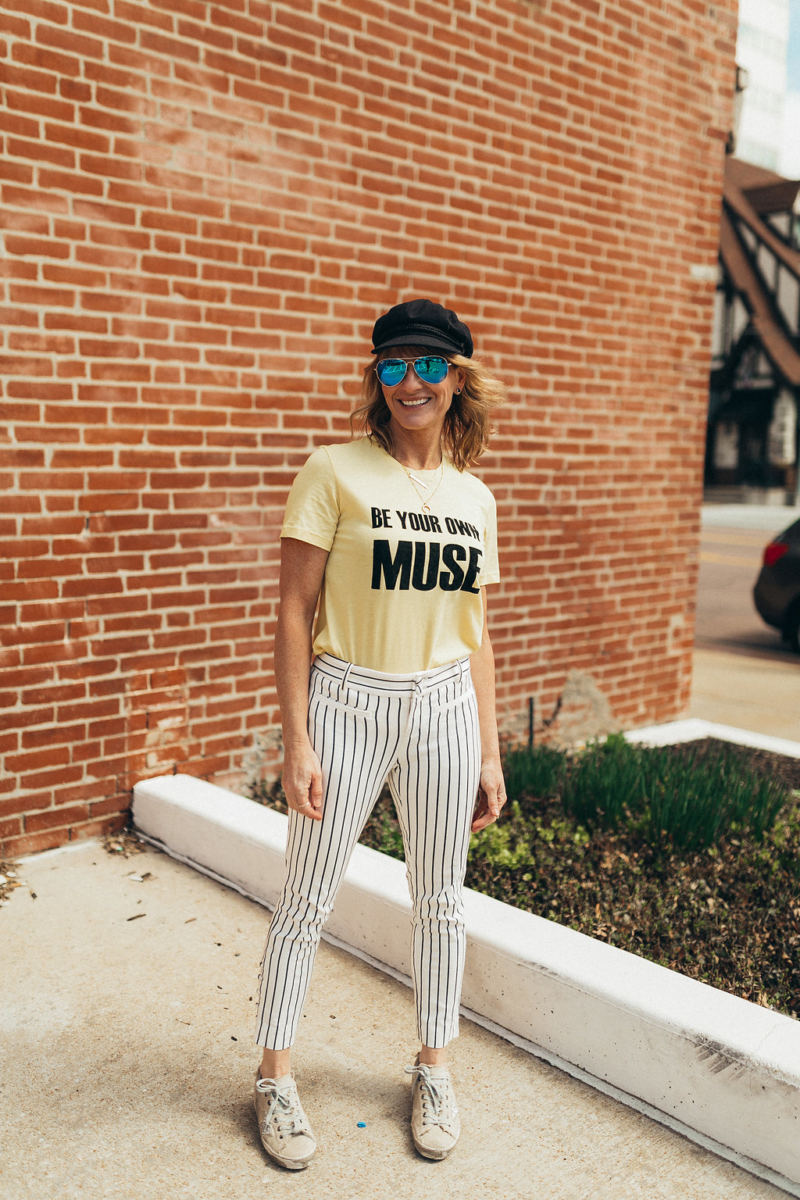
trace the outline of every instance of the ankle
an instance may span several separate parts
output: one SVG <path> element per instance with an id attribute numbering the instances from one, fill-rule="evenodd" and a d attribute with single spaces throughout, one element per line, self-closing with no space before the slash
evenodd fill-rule
<path id="1" fill-rule="evenodd" d="M 446 1048 L 433 1048 L 422 1046 L 419 1052 L 418 1059 L 419 1065 L 438 1066 L 444 1067 L 447 1066 L 447 1053 Z"/>
<path id="2" fill-rule="evenodd" d="M 279 1079 L 291 1073 L 290 1056 L 289 1051 L 266 1051 L 262 1057 L 259 1072 L 261 1078 Z"/>

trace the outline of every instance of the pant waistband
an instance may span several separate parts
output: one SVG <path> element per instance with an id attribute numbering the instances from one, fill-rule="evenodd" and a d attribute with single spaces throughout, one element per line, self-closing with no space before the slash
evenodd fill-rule
<path id="1" fill-rule="evenodd" d="M 393 694 L 403 694 L 411 692 L 422 692 L 437 688 L 455 680 L 459 681 L 470 678 L 470 662 L 469 657 L 426 671 L 404 674 L 393 674 L 376 671 L 341 659 L 328 653 L 324 652 L 315 657 L 313 665 L 321 673 L 336 681 L 342 689 L 347 685 L 360 686 Z"/>

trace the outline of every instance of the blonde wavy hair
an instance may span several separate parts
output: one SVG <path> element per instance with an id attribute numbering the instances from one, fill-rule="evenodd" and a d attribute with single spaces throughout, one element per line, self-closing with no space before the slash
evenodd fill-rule
<path id="1" fill-rule="evenodd" d="M 451 405 L 446 415 L 442 432 L 442 450 L 460 472 L 477 463 L 487 446 L 490 433 L 490 412 L 507 398 L 507 386 L 476 360 L 456 354 L 442 354 L 450 364 L 463 372 L 465 381 L 460 394 L 453 396 Z M 418 347 L 392 347 L 390 351 L 375 355 L 364 369 L 361 390 L 362 403 L 350 416 L 351 431 L 364 434 L 380 444 L 390 455 L 394 452 L 390 424 L 391 414 L 385 402 L 381 385 L 375 372 L 375 366 L 380 359 L 388 357 L 412 358 L 440 352 Z"/>

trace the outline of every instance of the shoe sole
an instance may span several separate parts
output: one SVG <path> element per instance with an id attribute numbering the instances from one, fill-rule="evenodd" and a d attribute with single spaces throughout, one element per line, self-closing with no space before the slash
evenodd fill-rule
<path id="1" fill-rule="evenodd" d="M 455 1145 L 446 1150 L 432 1150 L 419 1144 L 412 1134 L 412 1138 L 415 1148 L 420 1155 L 430 1160 L 439 1161 L 444 1159 L 455 1149 Z"/>
<path id="2" fill-rule="evenodd" d="M 306 1168 L 313 1159 L 316 1149 L 307 1157 L 303 1159 L 290 1159 L 282 1156 L 268 1147 L 260 1137 L 260 1143 L 262 1148 L 269 1158 L 284 1168 L 291 1170 L 301 1170 Z"/>
<path id="3" fill-rule="evenodd" d="M 290 1170 L 302 1170 L 306 1168 L 312 1160 L 313 1155 L 303 1160 L 291 1160 L 281 1157 L 270 1150 L 262 1144 L 263 1148 L 271 1159 L 283 1167 Z"/>

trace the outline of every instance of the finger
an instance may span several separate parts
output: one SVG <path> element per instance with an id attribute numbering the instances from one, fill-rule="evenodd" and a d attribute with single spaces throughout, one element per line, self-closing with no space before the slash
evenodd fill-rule
<path id="1" fill-rule="evenodd" d="M 471 827 L 472 832 L 477 832 L 498 820 L 502 807 L 496 797 L 489 801 L 483 795 L 480 802 L 475 811 Z"/>
<path id="2" fill-rule="evenodd" d="M 485 791 L 485 806 L 492 819 L 496 819 L 502 808 L 502 800 L 499 791 L 495 788 Z"/>
<path id="3" fill-rule="evenodd" d="M 477 832 L 485 826 L 487 813 L 484 794 L 479 792 L 478 800 L 475 807 L 471 824 L 471 832 Z"/>
<path id="4" fill-rule="evenodd" d="M 314 770 L 304 791 L 302 809 L 302 814 L 316 820 L 321 819 L 322 803 L 322 789 L 321 774 L 319 770 Z"/>
<path id="5" fill-rule="evenodd" d="M 313 807 L 309 801 L 305 800 L 304 802 L 294 806 L 299 815 L 314 820 L 321 820 L 322 816 L 321 810 Z"/>
<path id="6" fill-rule="evenodd" d="M 494 798 L 494 803 L 493 805 L 495 813 L 499 816 L 507 800 L 506 794 L 502 791 L 498 790 Z"/>
<path id="7" fill-rule="evenodd" d="M 322 803 L 322 783 L 321 772 L 315 771 L 312 776 L 309 791 L 309 800 L 312 807 L 317 810 L 321 809 Z"/>
<path id="8" fill-rule="evenodd" d="M 303 816 L 319 815 L 318 809 L 315 809 L 310 801 L 310 786 L 301 784 L 286 794 L 288 807 Z"/>

